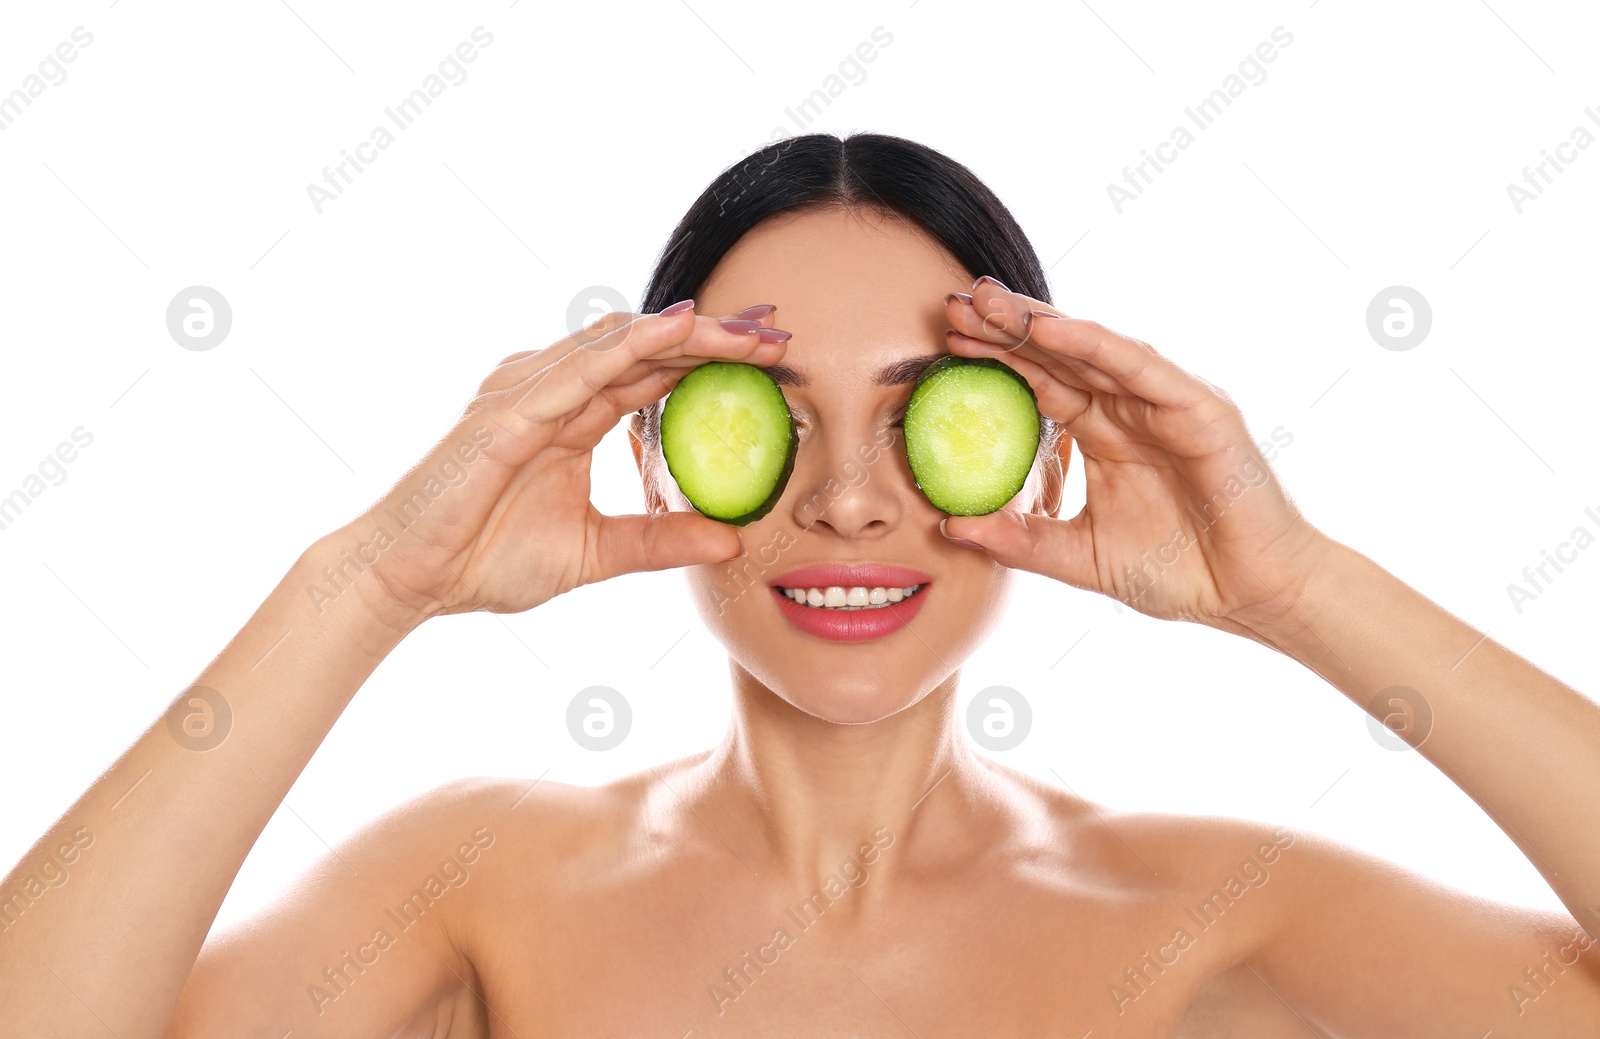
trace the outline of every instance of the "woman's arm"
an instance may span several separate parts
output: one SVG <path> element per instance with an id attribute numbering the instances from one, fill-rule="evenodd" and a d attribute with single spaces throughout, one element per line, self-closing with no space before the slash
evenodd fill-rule
<path id="1" fill-rule="evenodd" d="M 741 552 L 742 542 L 727 525 L 696 514 L 604 516 L 588 500 L 592 450 L 621 417 L 663 397 L 685 373 L 709 359 L 771 364 L 785 354 L 784 335 L 759 320 L 698 316 L 689 301 L 656 315 L 611 314 L 541 350 L 515 353 L 490 372 L 452 430 L 370 510 L 304 553 L 231 643 L 30 851 L 0 885 L 0 1018 L 10 1035 L 114 1033 L 120 1039 L 154 1039 L 165 1034 L 218 908 L 246 855 L 280 801 L 362 682 L 405 635 L 433 615 L 472 611 L 523 612 L 578 586 L 633 572 L 724 560 Z M 203 1034 L 213 1035 L 219 1006 L 235 1009 L 231 1025 L 254 1035 L 286 1016 L 271 1004 L 300 960 L 297 938 L 336 938 L 340 913 L 364 912 L 347 885 L 314 876 L 290 894 L 290 904 L 212 955 L 185 998 L 187 1016 Z M 426 799 L 410 832 L 379 824 L 342 845 L 369 870 L 362 892 L 404 891 L 416 861 L 456 835 L 426 819 L 450 819 L 458 790 Z M 435 916 L 363 993 L 356 1026 L 388 1027 L 393 1000 L 428 998 L 449 982 L 447 960 L 430 954 L 444 934 Z"/>
<path id="2" fill-rule="evenodd" d="M 1149 346 L 1092 322 L 1064 315 L 982 277 L 967 300 L 947 299 L 950 350 L 968 356 L 1000 356 L 1030 381 L 1043 413 L 1062 423 L 1084 454 L 1087 501 L 1081 514 L 1066 521 L 1005 509 L 993 515 L 951 518 L 944 529 L 1006 563 L 1112 596 L 1151 616 L 1201 623 L 1263 642 L 1302 661 L 1382 721 L 1414 690 L 1418 706 L 1431 709 L 1431 732 L 1415 734 L 1419 750 L 1481 805 L 1531 859 L 1581 925 L 1600 935 L 1600 811 L 1593 792 L 1600 787 L 1600 707 L 1461 621 L 1363 556 L 1323 535 L 1300 514 L 1253 443 L 1240 411 L 1221 390 L 1187 372 Z"/>
<path id="3" fill-rule="evenodd" d="M 114 1033 L 124 1038 L 162 1035 L 181 989 L 240 865 L 286 793 L 360 685 L 405 633 L 369 609 L 365 595 L 349 594 L 318 611 L 307 589 L 326 583 L 322 568 L 338 565 L 342 542 L 330 535 L 303 553 L 235 637 L 197 678 L 195 685 L 217 691 L 232 715 L 225 724 L 215 704 L 192 703 L 189 689 L 63 815 L 0 883 L 0 1019 L 17 1035 Z"/>
<path id="4" fill-rule="evenodd" d="M 1355 550 L 1328 539 L 1300 597 L 1277 622 L 1253 629 L 1251 636 L 1305 664 L 1381 721 L 1393 711 L 1391 727 L 1477 802 L 1531 860 L 1582 927 L 1600 936 L 1600 737 L 1600 706 L 1456 617 Z"/>
<path id="5" fill-rule="evenodd" d="M 1478 899 L 1332 841 L 1302 834 L 1272 883 L 1268 921 L 1242 965 L 1311 1032 L 1313 1023 L 1335 1035 L 1477 1036 L 1590 1034 L 1600 1016 L 1600 821 L 1593 792 L 1600 784 L 1600 707 L 1444 611 L 1367 558 L 1327 537 L 1305 520 L 1279 484 L 1228 396 L 1143 343 L 980 279 L 969 297 L 947 299 L 950 350 L 965 356 L 1000 356 L 1030 382 L 1043 413 L 1063 424 L 1083 454 L 1087 504 L 1070 520 L 1016 510 L 947 520 L 946 534 L 976 545 L 998 561 L 1109 595 L 1150 616 L 1200 623 L 1254 639 L 1302 661 L 1381 721 L 1405 720 L 1410 742 L 1481 805 L 1542 872 L 1572 916 Z"/>

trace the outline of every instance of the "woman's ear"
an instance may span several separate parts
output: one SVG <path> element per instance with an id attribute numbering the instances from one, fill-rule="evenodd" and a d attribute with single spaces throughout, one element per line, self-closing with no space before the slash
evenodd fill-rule
<path id="1" fill-rule="evenodd" d="M 642 415 L 636 411 L 631 415 L 628 427 L 628 437 L 642 483 L 647 510 L 651 514 L 659 513 L 668 511 L 667 507 L 654 477 L 653 466 L 648 469 L 643 457 L 642 422 Z"/>
<path id="2" fill-rule="evenodd" d="M 631 449 L 636 461 L 636 466 L 643 478 L 642 445 L 642 415 L 636 410 L 630 416 L 628 427 L 628 433 Z"/>
<path id="3" fill-rule="evenodd" d="M 1055 448 L 1041 462 L 1041 485 L 1037 503 L 1042 514 L 1057 518 L 1062 503 L 1066 473 L 1070 462 L 1072 438 L 1063 431 L 1057 434 Z"/>

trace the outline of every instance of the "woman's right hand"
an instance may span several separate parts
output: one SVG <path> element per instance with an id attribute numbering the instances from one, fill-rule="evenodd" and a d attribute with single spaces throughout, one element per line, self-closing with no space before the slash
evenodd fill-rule
<path id="1" fill-rule="evenodd" d="M 744 550 L 735 527 L 688 511 L 610 517 L 600 513 L 589 500 L 592 450 L 621 418 L 661 398 L 692 368 L 710 359 L 772 365 L 784 354 L 786 334 L 770 328 L 770 314 L 729 324 L 694 313 L 691 307 L 674 314 L 613 313 L 543 349 L 508 356 L 489 374 L 450 432 L 381 499 L 330 538 L 362 564 L 343 575 L 385 622 L 406 632 L 431 615 L 483 610 L 508 613 L 525 611 L 573 588 L 623 574 L 731 559 Z"/>

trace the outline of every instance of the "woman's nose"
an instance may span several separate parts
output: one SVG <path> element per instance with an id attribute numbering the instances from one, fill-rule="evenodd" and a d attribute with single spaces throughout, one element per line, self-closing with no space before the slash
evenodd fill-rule
<path id="1" fill-rule="evenodd" d="M 898 459 L 895 450 L 868 436 L 818 436 L 800 449 L 793 481 L 795 495 L 789 506 L 793 520 L 804 531 L 833 534 L 846 539 L 873 539 L 882 537 L 900 525 L 905 506 L 901 483 L 909 479 L 909 471 Z"/>

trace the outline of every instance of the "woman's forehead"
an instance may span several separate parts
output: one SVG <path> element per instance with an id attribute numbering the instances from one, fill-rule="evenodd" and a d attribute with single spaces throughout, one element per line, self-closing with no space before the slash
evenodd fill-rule
<path id="1" fill-rule="evenodd" d="M 778 305 L 777 326 L 796 330 L 781 323 L 782 315 L 793 315 L 790 320 L 860 320 L 873 309 L 923 307 L 940 304 L 946 291 L 969 289 L 972 279 L 937 241 L 903 219 L 875 213 L 829 208 L 776 216 L 748 232 L 721 260 L 697 298 L 701 312 L 733 312 L 761 303 Z"/>
<path id="2" fill-rule="evenodd" d="M 839 210 L 820 210 L 769 222 L 756 228 L 730 251 L 696 298 L 699 312 L 722 315 L 767 302 L 777 307 L 770 324 L 793 333 L 783 359 L 782 380 L 797 386 L 834 373 L 851 381 L 885 385 L 904 384 L 904 373 L 889 369 L 946 352 L 944 296 L 950 291 L 970 288 L 971 279 L 936 242 L 898 221 L 858 218 Z"/>

